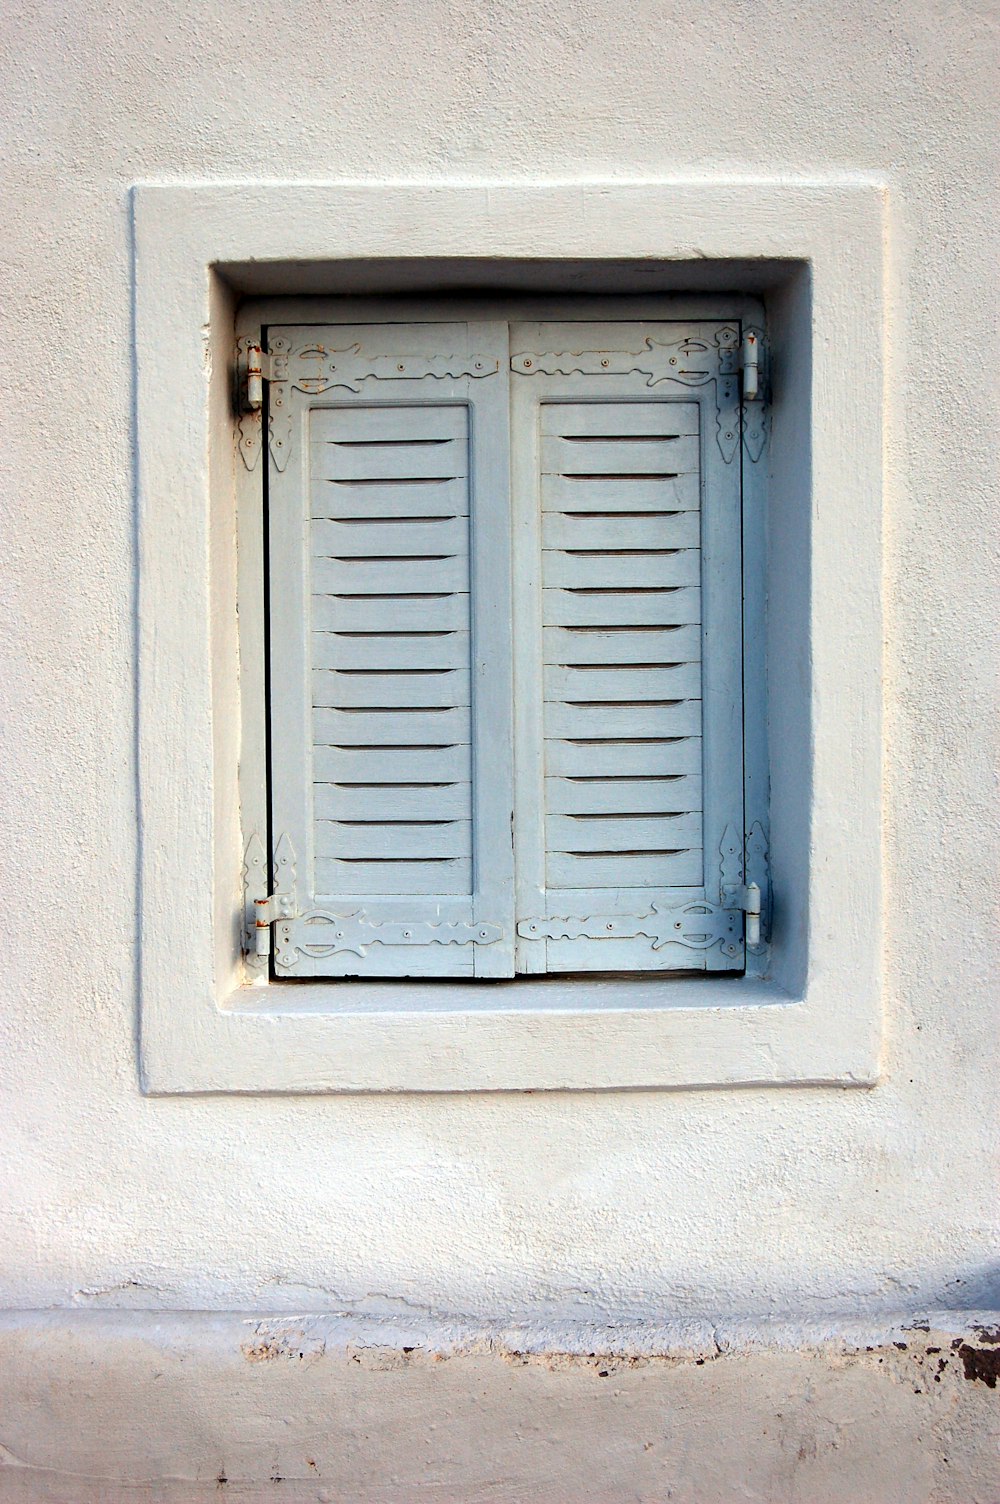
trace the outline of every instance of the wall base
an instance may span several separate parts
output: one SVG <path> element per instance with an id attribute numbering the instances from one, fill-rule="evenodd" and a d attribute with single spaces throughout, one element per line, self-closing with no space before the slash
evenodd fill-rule
<path id="1" fill-rule="evenodd" d="M 500 1504 L 627 1500 L 706 1504 L 737 1499 L 816 1504 L 994 1504 L 1000 1497 L 1000 1336 L 997 1313 L 949 1315 L 874 1329 L 855 1322 L 816 1327 L 737 1324 L 716 1327 L 465 1330 L 458 1325 L 229 1313 L 126 1311 L 55 1312 L 0 1314 L 0 1501 L 72 1504 L 280 1500 L 300 1504 Z"/>

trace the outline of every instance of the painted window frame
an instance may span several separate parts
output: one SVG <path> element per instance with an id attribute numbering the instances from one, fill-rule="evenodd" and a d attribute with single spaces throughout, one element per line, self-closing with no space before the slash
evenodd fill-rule
<path id="1" fill-rule="evenodd" d="M 877 1078 L 882 1015 L 881 628 L 885 190 L 873 180 L 820 182 L 327 185 L 266 184 L 144 185 L 134 190 L 138 554 L 141 1080 L 147 1092 L 477 1090 L 694 1086 L 779 1083 L 873 1084 Z M 335 994 L 335 983 L 248 984 L 241 969 L 242 861 L 239 785 L 241 700 L 254 691 L 240 682 L 231 361 L 236 299 L 270 267 L 275 287 L 305 265 L 390 258 L 568 258 L 597 265 L 625 257 L 691 264 L 699 262 L 772 267 L 776 394 L 771 465 L 769 699 L 775 947 L 768 977 L 376 984 Z"/>

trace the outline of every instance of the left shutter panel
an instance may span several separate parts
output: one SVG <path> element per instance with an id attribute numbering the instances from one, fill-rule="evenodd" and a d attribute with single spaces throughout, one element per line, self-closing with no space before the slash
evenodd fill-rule
<path id="1" fill-rule="evenodd" d="M 271 384 L 269 486 L 271 825 L 278 891 L 289 891 L 291 914 L 275 923 L 273 954 L 277 976 L 463 977 L 511 975 L 513 952 L 507 338 L 505 325 L 460 324 L 272 328 L 269 348 L 288 358 L 288 379 Z"/>

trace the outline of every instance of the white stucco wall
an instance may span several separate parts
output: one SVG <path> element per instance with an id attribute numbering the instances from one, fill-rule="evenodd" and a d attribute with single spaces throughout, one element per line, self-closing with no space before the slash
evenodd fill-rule
<path id="1" fill-rule="evenodd" d="M 997 10 L 988 4 L 654 4 L 592 0 L 463 4 L 162 4 L 129 9 L 86 3 L 8 6 L 3 20 L 4 578 L 5 960 L 1 1016 L 5 1179 L 0 1216 L 0 1298 L 5 1306 L 328 1312 L 542 1322 L 555 1348 L 575 1322 L 838 1320 L 1000 1305 L 996 1228 L 997 1079 L 994 758 L 986 727 L 996 707 L 997 585 Z M 128 186 L 138 179 L 799 174 L 876 171 L 891 187 L 890 406 L 886 532 L 886 1042 L 883 1080 L 876 1088 L 366 1097 L 142 1097 L 137 1081 L 134 499 Z"/>

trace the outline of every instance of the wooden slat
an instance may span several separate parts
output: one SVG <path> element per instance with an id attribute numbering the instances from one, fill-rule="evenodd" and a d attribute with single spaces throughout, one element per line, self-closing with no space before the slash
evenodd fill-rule
<path id="1" fill-rule="evenodd" d="M 587 593 L 560 588 L 545 588 L 543 592 L 543 618 L 545 625 L 568 626 L 616 626 L 694 624 L 700 620 L 700 591 L 696 588 L 658 589 L 630 592 Z"/>
<path id="2" fill-rule="evenodd" d="M 447 480 L 426 479 L 412 482 L 375 483 L 316 480 L 311 489 L 311 516 L 315 519 L 340 518 L 390 518 L 467 516 L 469 511 L 468 486 L 464 476 Z"/>
<path id="3" fill-rule="evenodd" d="M 313 705 L 319 707 L 356 708 L 386 706 L 456 707 L 470 705 L 468 669 L 396 674 L 384 673 L 349 673 L 313 669 L 312 674 Z"/>
<path id="4" fill-rule="evenodd" d="M 551 814 L 546 819 L 546 841 L 550 852 L 587 853 L 643 852 L 667 849 L 689 849 L 700 845 L 702 837 L 702 820 L 699 812 L 684 812 L 668 815 L 653 814 L 632 816 L 616 815 L 591 817 Z"/>
<path id="5" fill-rule="evenodd" d="M 467 408 L 463 405 L 430 404 L 354 406 L 346 404 L 339 407 L 313 409 L 310 416 L 310 437 L 313 442 L 360 441 L 395 441 L 411 439 L 448 439 L 465 437 L 467 429 Z"/>
<path id="6" fill-rule="evenodd" d="M 657 586 L 697 586 L 700 581 L 700 549 L 686 549 L 677 551 L 651 552 L 574 552 L 546 550 L 543 563 L 544 578 L 546 587 L 642 589 Z"/>
<path id="7" fill-rule="evenodd" d="M 633 664 L 653 662 L 679 663 L 698 662 L 701 656 L 701 630 L 699 625 L 664 628 L 660 630 L 603 630 L 599 628 L 573 630 L 557 627 L 545 627 L 543 634 L 543 653 L 546 664 Z"/>
<path id="8" fill-rule="evenodd" d="M 314 631 L 312 635 L 312 662 L 315 669 L 331 669 L 336 668 L 385 670 L 466 668 L 469 662 L 470 639 L 468 631 L 453 630 L 433 633 L 370 635 L 355 636 L 343 633 Z"/>
<path id="9" fill-rule="evenodd" d="M 541 488 L 542 506 L 544 511 L 617 512 L 679 510 L 697 510 L 700 504 L 700 476 L 693 468 L 691 473 L 679 475 L 673 480 L 651 481 L 636 477 L 622 480 L 603 477 L 592 479 L 577 476 L 551 475 L 542 477 Z"/>
<path id="10" fill-rule="evenodd" d="M 386 557 L 369 559 L 340 559 L 318 558 L 313 560 L 313 586 L 317 592 L 341 595 L 392 595 L 412 592 L 424 595 L 468 590 L 468 560 L 466 556 L 447 556 L 415 559 Z"/>
<path id="11" fill-rule="evenodd" d="M 702 881 L 702 852 L 698 849 L 674 855 L 639 854 L 633 855 L 616 852 L 612 857 L 578 856 L 560 852 L 549 852 L 546 862 L 546 881 L 550 888 L 595 888 L 693 886 Z"/>
<path id="12" fill-rule="evenodd" d="M 646 775 L 668 773 L 701 774 L 702 746 L 700 737 L 692 736 L 669 740 L 640 741 L 580 742 L 553 737 L 547 740 L 545 747 L 545 769 L 550 776 Z"/>
<path id="13" fill-rule="evenodd" d="M 419 862 L 356 862 L 317 857 L 314 867 L 318 895 L 367 896 L 462 894 L 471 893 L 472 865 L 470 858 L 461 858 Z M 442 957 L 437 957 L 437 969 L 440 973 Z"/>
<path id="14" fill-rule="evenodd" d="M 467 708 L 428 710 L 360 710 L 346 711 L 317 707 L 313 714 L 315 742 L 319 745 L 342 746 L 456 745 L 469 742 L 470 734 L 470 714 Z"/>
<path id="15" fill-rule="evenodd" d="M 422 478 L 450 479 L 466 475 L 466 443 L 457 439 L 432 444 L 366 445 L 315 444 L 311 446 L 311 472 L 313 480 L 360 480 L 368 483 L 378 480 L 409 481 Z"/>
<path id="16" fill-rule="evenodd" d="M 633 668 L 617 666 L 601 668 L 546 667 L 544 674 L 544 691 L 546 700 L 551 702 L 610 701 L 641 701 L 698 698 L 701 691 L 701 670 L 699 664 L 681 664 L 669 667 Z"/>
<path id="17" fill-rule="evenodd" d="M 665 511 L 661 512 L 648 512 L 635 516 L 620 513 L 604 516 L 592 513 L 546 512 L 543 517 L 542 540 L 544 549 L 596 550 L 611 551 L 623 549 L 679 549 L 698 548 L 700 541 L 700 517 L 698 511 Z"/>
<path id="18" fill-rule="evenodd" d="M 463 742 L 448 745 L 375 747 L 337 746 L 318 745 L 313 748 L 313 772 L 316 779 L 344 783 L 369 782 L 468 781 L 471 776 L 471 754 L 469 745 Z"/>
<path id="19" fill-rule="evenodd" d="M 649 738 L 697 735 L 701 728 L 701 702 L 697 700 L 683 700 L 675 703 L 655 704 L 607 704 L 598 706 L 557 702 L 545 704 L 545 728 L 548 737 L 586 739 Z"/>
<path id="20" fill-rule="evenodd" d="M 311 547 L 314 558 L 339 558 L 412 555 L 461 555 L 468 551 L 468 519 L 457 517 L 441 517 L 433 521 L 413 520 L 314 520 L 311 525 Z"/>
<path id="21" fill-rule="evenodd" d="M 683 401 L 662 400 L 658 401 L 543 403 L 540 408 L 539 428 L 543 435 L 563 436 L 572 435 L 632 435 L 655 434 L 697 435 L 699 431 L 697 404 Z"/>
<path id="22" fill-rule="evenodd" d="M 353 783 L 318 783 L 314 785 L 314 811 L 317 819 L 340 820 L 353 818 L 394 820 L 417 819 L 467 819 L 469 814 L 471 784 L 466 781 L 440 784 L 418 783 L 407 785 Z"/>
<path id="23" fill-rule="evenodd" d="M 693 812 L 701 809 L 702 781 L 699 775 L 689 774 L 675 777 L 659 777 L 651 776 L 598 778 L 586 776 L 582 778 L 548 777 L 545 782 L 545 803 L 550 814 L 665 812 Z"/>
<path id="24" fill-rule="evenodd" d="M 315 829 L 315 848 L 317 857 L 360 860 L 389 858 L 415 861 L 443 857 L 455 858 L 468 856 L 471 852 L 471 824 L 468 819 L 441 822 L 401 823 L 340 822 L 318 818 Z"/>
<path id="25" fill-rule="evenodd" d="M 314 595 L 312 599 L 312 626 L 315 631 L 340 632 L 439 631 L 469 628 L 469 598 L 466 594 L 452 593 L 439 596 L 387 597 L 327 595 Z"/>
<path id="26" fill-rule="evenodd" d="M 688 473 L 698 467 L 699 443 L 697 437 L 662 438 L 650 441 L 628 440 L 620 442 L 544 436 L 541 443 L 542 474 L 565 476 L 643 476 L 656 483 L 673 476 Z"/>

